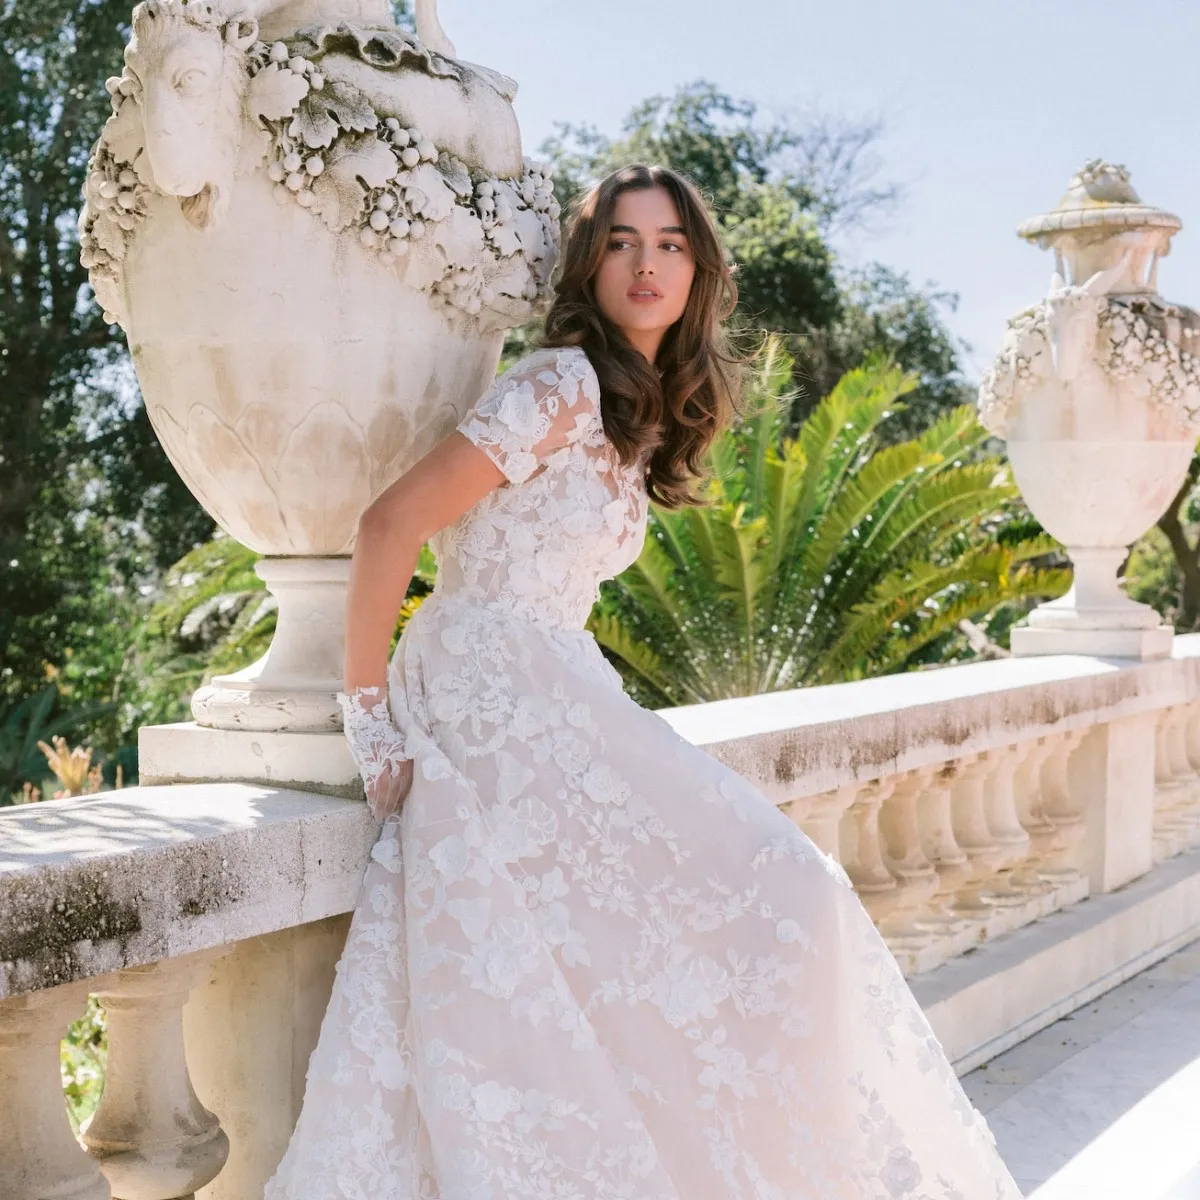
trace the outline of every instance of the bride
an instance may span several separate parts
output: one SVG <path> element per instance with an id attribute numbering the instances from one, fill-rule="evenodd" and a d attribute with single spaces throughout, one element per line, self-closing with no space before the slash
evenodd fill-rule
<path id="1" fill-rule="evenodd" d="M 343 703 L 346 731 L 374 815 L 382 821 L 319 1037 L 296 1130 L 265 1195 L 271 1200 L 1016 1200 L 1020 1194 L 890 955 L 842 871 L 757 789 L 632 700 L 584 625 L 603 582 L 639 557 L 650 499 L 667 508 L 700 502 L 691 490 L 708 444 L 741 411 L 736 366 L 722 349 L 721 325 L 736 295 L 710 216 L 695 188 L 669 169 L 631 166 L 610 175 L 581 202 L 569 229 L 559 290 L 542 347 L 502 376 L 451 434 L 375 501 L 361 520 L 351 571 Z M 439 563 L 436 587 L 408 623 L 389 667 L 389 639 L 422 545 L 429 540 Z"/>

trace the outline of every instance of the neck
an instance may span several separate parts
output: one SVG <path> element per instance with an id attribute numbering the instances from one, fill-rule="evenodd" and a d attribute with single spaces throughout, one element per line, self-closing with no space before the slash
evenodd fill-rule
<path id="1" fill-rule="evenodd" d="M 641 331 L 621 330 L 631 345 L 643 355 L 653 367 L 656 363 L 657 354 L 663 340 L 663 331 Z"/>

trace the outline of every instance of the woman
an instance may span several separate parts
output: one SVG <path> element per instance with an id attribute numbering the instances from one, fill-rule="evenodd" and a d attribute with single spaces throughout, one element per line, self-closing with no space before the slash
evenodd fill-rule
<path id="1" fill-rule="evenodd" d="M 709 214 L 695 189 L 672 171 L 636 166 L 615 172 L 586 197 L 570 226 L 557 302 L 547 320 L 546 345 L 503 376 L 440 445 L 379 497 L 362 519 L 351 573 L 343 702 L 347 732 L 374 813 L 383 820 L 315 1052 L 297 1130 L 266 1196 L 275 1200 L 1009 1200 L 1020 1197 L 896 966 L 844 876 L 760 791 L 632 701 L 584 625 L 601 583 L 637 559 L 645 534 L 648 496 L 668 507 L 689 503 L 705 447 L 738 410 L 736 378 L 719 336 L 736 294 Z M 390 634 L 422 544 L 431 539 L 440 566 L 436 588 L 409 622 L 383 682 Z"/>

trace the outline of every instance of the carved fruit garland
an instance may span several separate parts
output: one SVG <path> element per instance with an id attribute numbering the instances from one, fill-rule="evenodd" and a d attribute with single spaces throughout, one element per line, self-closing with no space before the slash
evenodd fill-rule
<path id="1" fill-rule="evenodd" d="M 281 203 L 294 202 L 313 213 L 334 233 L 356 230 L 360 245 L 392 262 L 408 283 L 438 303 L 482 320 L 495 313 L 497 328 L 527 321 L 549 297 L 549 275 L 557 249 L 560 206 L 555 202 L 549 168 L 525 159 L 523 178 L 514 181 L 471 172 L 463 162 L 438 148 L 415 127 L 404 127 L 396 117 L 379 117 L 363 93 L 344 81 L 327 80 L 316 63 L 278 41 L 270 45 L 258 41 L 247 52 L 248 85 L 245 103 L 251 126 L 261 131 L 259 148 Z M 147 162 L 136 81 L 127 73 L 107 81 L 114 111 L 92 153 L 80 220 L 81 258 L 109 322 L 120 322 L 119 270 L 154 189 Z M 411 246 L 431 238 L 440 252 L 410 256 Z"/>
<path id="2" fill-rule="evenodd" d="M 83 192 L 85 202 L 79 217 L 81 264 L 87 270 L 98 302 L 104 311 L 104 319 L 111 324 L 119 323 L 120 303 L 119 279 L 121 266 L 134 231 L 146 215 L 148 199 L 154 190 L 144 149 L 144 138 L 139 104 L 135 97 L 136 81 L 127 73 L 107 80 L 105 86 L 110 95 L 113 111 L 93 149 Z"/>
<path id="3" fill-rule="evenodd" d="M 1144 373 L 1152 400 L 1158 407 L 1173 414 L 1181 427 L 1200 431 L 1200 357 L 1178 347 L 1138 313 L 1138 301 L 1110 300 L 1100 316 L 1100 339 L 1096 362 L 1110 376 L 1118 381 Z M 1012 317 L 999 355 L 981 382 L 979 406 L 981 424 L 996 436 L 1004 437 L 1008 415 L 1019 388 L 1033 380 L 1035 360 L 1043 356 L 1048 371 L 1050 359 L 1046 303 L 1040 303 Z M 1195 339 L 1200 349 L 1200 332 L 1185 328 L 1182 333 Z"/>

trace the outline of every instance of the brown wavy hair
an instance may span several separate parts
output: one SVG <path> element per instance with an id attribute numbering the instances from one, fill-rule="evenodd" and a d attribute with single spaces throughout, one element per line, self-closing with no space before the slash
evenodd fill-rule
<path id="1" fill-rule="evenodd" d="M 580 346 L 585 350 L 600 382 L 604 430 L 625 464 L 636 462 L 643 450 L 654 447 L 646 468 L 649 498 L 668 510 L 706 503 L 692 491 L 692 482 L 710 477 L 703 460 L 712 441 L 741 413 L 743 360 L 731 351 L 724 325 L 737 303 L 737 289 L 712 216 L 697 188 L 683 175 L 665 166 L 627 165 L 610 174 L 580 199 L 570 217 L 555 300 L 546 320 L 542 344 L 549 347 Z M 616 200 L 623 192 L 663 187 L 674 201 L 694 257 L 695 273 L 684 313 L 666 332 L 653 365 L 632 345 L 621 330 L 603 315 L 595 298 L 594 279 L 608 249 Z"/>

